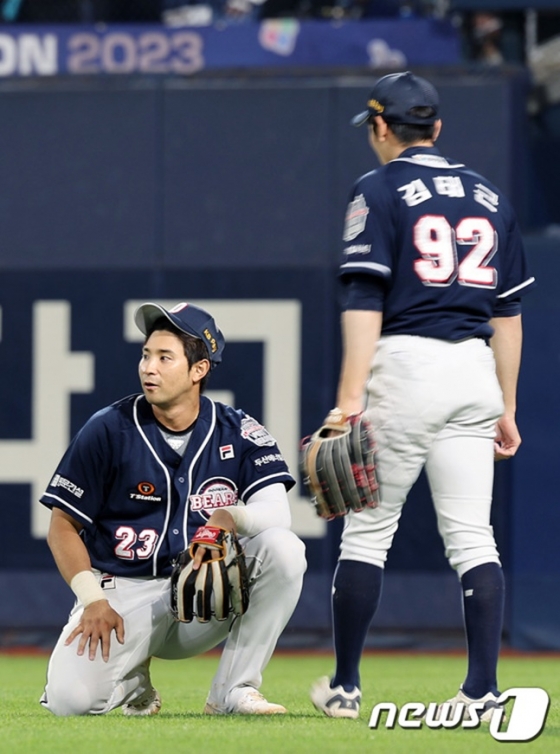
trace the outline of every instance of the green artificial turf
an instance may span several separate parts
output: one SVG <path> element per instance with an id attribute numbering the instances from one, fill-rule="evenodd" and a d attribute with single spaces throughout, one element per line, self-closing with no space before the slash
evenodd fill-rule
<path id="1" fill-rule="evenodd" d="M 184 661 L 168 662 L 155 659 L 152 664 L 152 680 L 164 699 L 160 715 L 148 718 L 125 718 L 119 709 L 107 715 L 75 718 L 57 718 L 39 706 L 38 699 L 42 690 L 48 657 L 0 655 L 0 752 L 8 754 L 147 754 L 151 753 L 236 754 L 334 754 L 371 752 L 375 754 L 484 754 L 488 752 L 560 752 L 560 658 L 546 655 L 504 656 L 500 663 L 500 686 L 502 690 L 515 687 L 542 687 L 549 693 L 551 704 L 544 732 L 528 743 L 505 743 L 493 740 L 486 725 L 474 730 L 431 730 L 424 725 L 418 730 L 368 728 L 371 709 L 378 702 L 395 702 L 399 707 L 408 702 L 442 701 L 455 694 L 465 672 L 464 657 L 444 654 L 392 653 L 366 654 L 361 665 L 363 696 L 361 716 L 358 720 L 329 719 L 317 712 L 309 701 L 308 690 L 313 679 L 333 672 L 332 656 L 310 653 L 276 654 L 267 668 L 261 690 L 269 700 L 283 704 L 290 712 L 284 716 L 258 717 L 229 716 L 223 717 L 203 716 L 202 709 L 219 656 L 212 654 Z"/>

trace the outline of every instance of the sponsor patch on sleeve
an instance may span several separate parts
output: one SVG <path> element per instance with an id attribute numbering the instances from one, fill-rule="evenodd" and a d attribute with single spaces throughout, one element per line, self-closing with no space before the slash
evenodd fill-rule
<path id="1" fill-rule="evenodd" d="M 371 244 L 356 244 L 345 247 L 343 254 L 349 256 L 358 254 L 362 255 L 369 254 L 371 250 Z"/>
<path id="2" fill-rule="evenodd" d="M 84 493 L 84 490 L 66 478 L 59 475 L 60 474 L 55 474 L 50 483 L 50 486 L 63 488 L 68 490 L 72 494 L 78 498 L 82 497 Z"/>
<path id="3" fill-rule="evenodd" d="M 254 464 L 258 469 L 262 466 L 270 463 L 279 462 L 285 462 L 283 457 L 280 453 L 276 453 L 272 454 L 270 453 L 254 459 Z"/>
<path id="4" fill-rule="evenodd" d="M 245 439 L 260 447 L 267 446 L 274 446 L 276 443 L 275 439 L 271 436 L 267 429 L 253 418 L 249 416 L 244 416 L 241 422 L 241 436 Z"/>
<path id="5" fill-rule="evenodd" d="M 363 194 L 359 194 L 354 200 L 349 203 L 346 214 L 343 238 L 345 242 L 351 241 L 363 232 L 365 228 L 369 210 Z"/>

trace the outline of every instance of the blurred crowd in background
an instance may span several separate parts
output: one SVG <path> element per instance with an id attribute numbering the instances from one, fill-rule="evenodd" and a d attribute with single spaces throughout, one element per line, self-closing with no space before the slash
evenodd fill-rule
<path id="1" fill-rule="evenodd" d="M 532 12 L 514 3 L 511 11 L 492 11 L 492 0 L 484 0 L 462 4 L 462 0 L 0 0 L 0 23 L 10 24 L 29 23 L 163 23 L 169 26 L 189 26 L 236 23 L 276 18 L 317 19 L 328 20 L 425 17 L 439 19 L 449 19 L 461 29 L 465 60 L 476 61 L 489 65 L 527 62 L 528 49 L 560 35 L 560 10 Z"/>
<path id="2" fill-rule="evenodd" d="M 259 20 L 268 18 L 331 19 L 356 19 L 389 16 L 434 15 L 442 18 L 447 12 L 448 0 L 47 0 L 0 0 L 4 22 L 34 23 L 39 22 L 125 22 L 163 22 L 172 25 L 187 24 L 194 19 L 194 25 L 203 23 L 209 17 L 197 12 L 200 5 L 208 6 L 212 14 L 211 23 L 219 20 L 236 21 Z"/>
<path id="3" fill-rule="evenodd" d="M 528 0 L 527 6 L 513 0 L 509 9 L 500 1 L 501 10 L 495 10 L 491 0 L 0 0 L 0 24 L 98 24 L 139 23 L 162 24 L 169 27 L 240 24 L 273 19 L 321 20 L 342 23 L 346 20 L 398 19 L 425 18 L 450 21 L 460 32 L 463 61 L 483 69 L 510 64 L 526 66 L 532 75 L 533 87 L 528 110 L 538 119 L 543 114 L 548 121 L 538 124 L 560 139 L 560 0 L 558 9 L 541 9 L 537 0 Z"/>

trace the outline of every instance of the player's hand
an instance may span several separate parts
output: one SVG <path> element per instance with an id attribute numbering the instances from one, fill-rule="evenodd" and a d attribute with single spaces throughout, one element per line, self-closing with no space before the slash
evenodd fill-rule
<path id="1" fill-rule="evenodd" d="M 361 405 L 357 403 L 354 405 L 359 405 L 361 409 L 354 411 L 345 411 L 339 408 L 338 406 L 331 410 L 322 424 L 332 427 L 327 430 L 323 429 L 324 434 L 321 436 L 328 437 L 333 437 L 346 432 L 348 417 L 352 415 L 360 415 L 363 411 Z M 338 424 L 341 429 L 336 429 Z"/>
<path id="2" fill-rule="evenodd" d="M 496 428 L 496 436 L 494 442 L 494 457 L 496 461 L 509 459 L 515 455 L 522 441 L 514 418 L 510 415 L 504 414 L 497 423 Z"/>
<path id="3" fill-rule="evenodd" d="M 83 656 L 89 643 L 88 657 L 92 662 L 95 658 L 98 646 L 101 643 L 101 652 L 104 662 L 108 662 L 110 650 L 110 637 L 114 629 L 117 640 L 120 644 L 124 644 L 124 623 L 122 617 L 112 608 L 106 599 L 93 602 L 84 609 L 79 624 L 65 641 L 65 645 L 70 645 L 78 635 L 81 635 L 78 645 L 77 654 Z"/>
<path id="4" fill-rule="evenodd" d="M 207 525 L 210 526 L 220 527 L 236 533 L 235 523 L 232 516 L 225 509 L 221 509 L 214 512 L 207 521 Z M 219 557 L 219 551 L 214 549 L 198 546 L 194 552 L 193 563 L 192 570 L 198 570 L 205 557 L 207 552 L 209 552 L 212 559 L 215 559 Z"/>

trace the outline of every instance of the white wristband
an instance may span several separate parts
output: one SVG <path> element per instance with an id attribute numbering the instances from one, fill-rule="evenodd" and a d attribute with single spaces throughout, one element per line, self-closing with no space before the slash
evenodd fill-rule
<path id="1" fill-rule="evenodd" d="M 92 571 L 86 570 L 78 573 L 71 579 L 70 587 L 80 602 L 85 607 L 98 600 L 106 599 L 103 591 Z"/>

